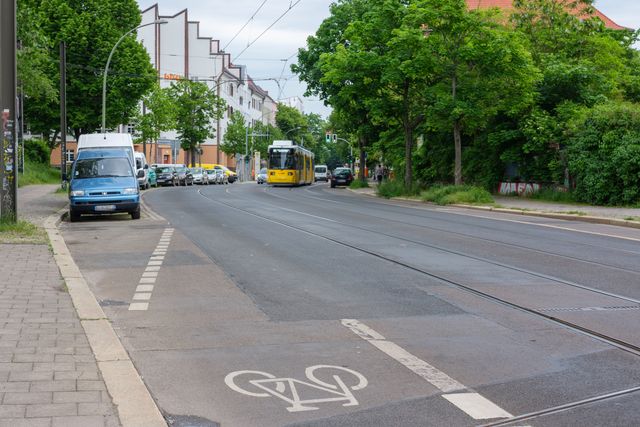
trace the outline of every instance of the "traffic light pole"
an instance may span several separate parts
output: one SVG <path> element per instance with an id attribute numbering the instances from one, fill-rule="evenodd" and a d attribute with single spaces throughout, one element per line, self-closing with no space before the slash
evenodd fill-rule
<path id="1" fill-rule="evenodd" d="M 0 134 L 0 218 L 12 222 L 17 221 L 17 161 L 16 138 L 16 101 L 17 75 L 16 44 L 17 40 L 16 33 L 16 0 L 1 0 L 0 5 Z"/>

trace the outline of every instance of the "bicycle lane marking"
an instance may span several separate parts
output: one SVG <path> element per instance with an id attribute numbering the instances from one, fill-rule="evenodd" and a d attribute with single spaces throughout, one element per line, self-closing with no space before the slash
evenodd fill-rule
<path id="1" fill-rule="evenodd" d="M 146 268 L 140 280 L 128 310 L 131 311 L 144 311 L 148 310 L 149 304 L 154 286 L 173 234 L 174 228 L 166 228 L 163 233 L 158 244 L 149 260 Z"/>
<path id="2" fill-rule="evenodd" d="M 474 419 L 478 420 L 485 419 L 510 418 L 514 416 L 478 393 L 474 392 L 464 385 L 428 363 L 408 352 L 396 344 L 387 340 L 384 336 L 356 319 L 342 319 L 341 323 L 358 336 L 391 357 L 446 394 L 441 396 Z"/>

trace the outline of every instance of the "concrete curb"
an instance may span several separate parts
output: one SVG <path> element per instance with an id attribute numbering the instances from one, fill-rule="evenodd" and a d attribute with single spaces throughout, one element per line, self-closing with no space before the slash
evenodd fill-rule
<path id="1" fill-rule="evenodd" d="M 563 213 L 557 213 L 519 209 L 507 208 L 497 208 L 489 206 L 484 206 L 462 205 L 455 204 L 450 206 L 469 209 L 513 214 L 548 218 L 593 223 L 627 227 L 640 229 L 640 222 L 631 221 L 620 219 L 582 215 Z"/>
<path id="2" fill-rule="evenodd" d="M 167 427 L 167 424 L 136 369 L 73 259 L 57 226 L 66 208 L 47 218 L 44 227 L 49 237 L 56 263 L 65 282 L 79 318 L 97 362 L 108 391 L 117 409 L 122 427 Z"/>
<path id="3" fill-rule="evenodd" d="M 613 218 L 601 217 L 586 215 L 580 215 L 565 213 L 556 213 L 540 211 L 512 208 L 499 208 L 488 206 L 479 206 L 460 204 L 447 205 L 447 206 L 467 209 L 505 213 L 527 216 L 541 217 L 553 219 L 557 219 L 573 221 L 578 221 L 590 223 L 610 225 L 640 229 L 640 222 Z M 409 201 L 433 205 L 432 203 L 422 202 L 418 200 L 402 197 L 394 197 L 388 200 L 396 200 Z M 375 193 L 371 194 L 362 192 L 358 192 L 348 188 L 346 188 L 350 191 L 357 194 L 372 197 L 378 197 Z"/>

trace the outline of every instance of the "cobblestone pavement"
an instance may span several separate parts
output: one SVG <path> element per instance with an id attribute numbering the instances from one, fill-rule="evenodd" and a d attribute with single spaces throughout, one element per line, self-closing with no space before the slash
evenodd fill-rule
<path id="1" fill-rule="evenodd" d="M 85 334 L 48 245 L 0 244 L 0 352 L 0 426 L 94 427 L 115 427 L 120 425 L 115 408 L 107 392 Z M 65 195 L 54 194 L 55 187 L 31 186 L 19 191 L 18 200 L 19 217 L 41 225 L 45 218 L 66 205 Z"/>

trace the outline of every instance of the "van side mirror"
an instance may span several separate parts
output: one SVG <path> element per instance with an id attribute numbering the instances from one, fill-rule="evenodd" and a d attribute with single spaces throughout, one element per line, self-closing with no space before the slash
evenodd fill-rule
<path id="1" fill-rule="evenodd" d="M 137 171 L 137 178 L 144 178 L 145 174 L 144 170 L 142 169 L 141 169 Z"/>
<path id="2" fill-rule="evenodd" d="M 145 164 L 144 167 L 144 169 L 149 169 L 149 165 L 147 164 Z"/>

